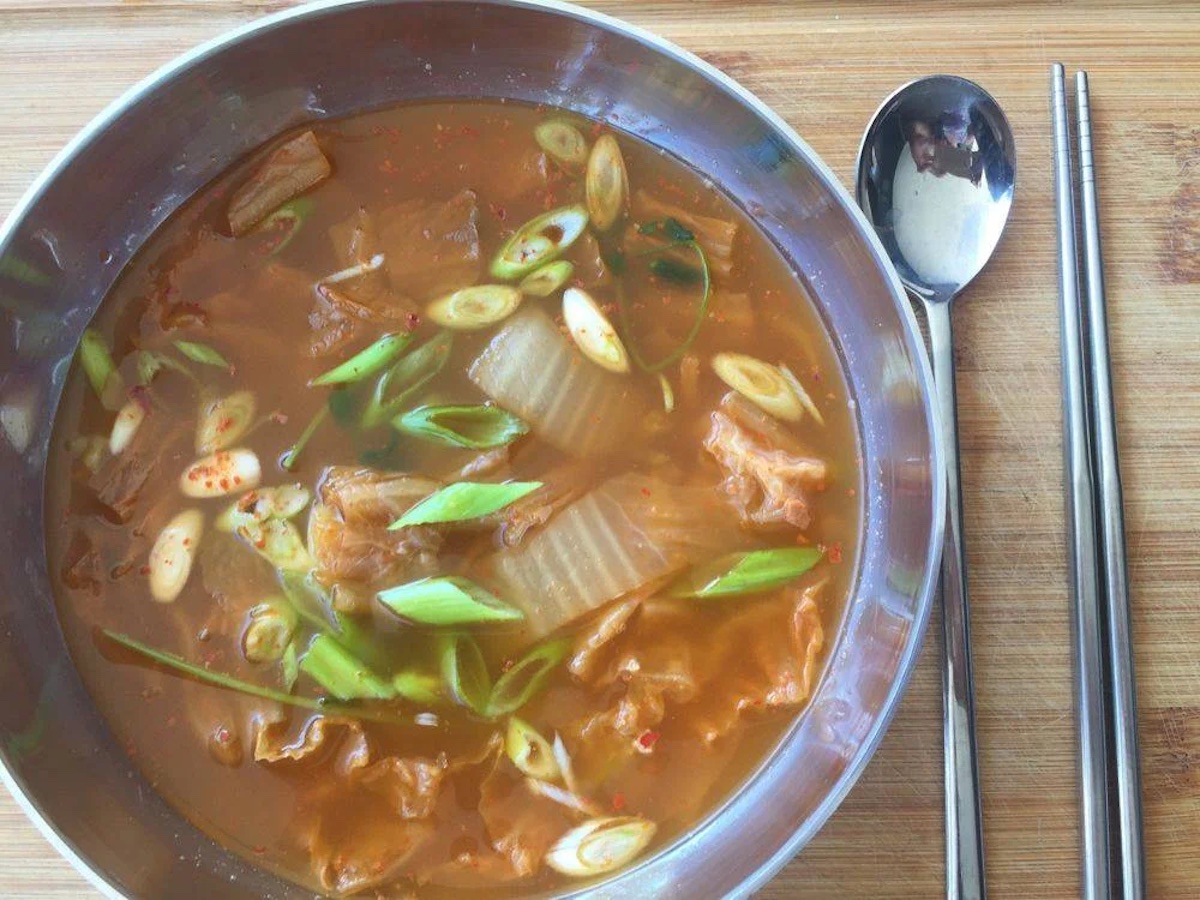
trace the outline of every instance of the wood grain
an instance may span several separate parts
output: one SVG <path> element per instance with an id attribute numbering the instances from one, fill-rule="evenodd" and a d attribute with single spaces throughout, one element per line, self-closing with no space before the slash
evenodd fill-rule
<path id="1" fill-rule="evenodd" d="M 604 2 L 591 5 L 658 32 L 703 56 L 741 81 L 791 122 L 848 184 L 861 128 L 884 94 L 914 76 L 942 70 L 977 79 L 996 95 L 1014 124 L 1019 158 L 1018 199 L 998 257 L 967 294 L 957 316 L 961 426 L 990 888 L 994 898 L 1053 898 L 1078 895 L 1078 849 L 1069 622 L 1062 512 L 1058 345 L 1047 88 L 1050 61 L 1091 72 L 1126 504 L 1139 687 L 1150 897 L 1191 897 L 1200 887 L 1200 664 L 1200 555 L 1200 391 L 1200 38 L 1200 10 L 1185 4 L 997 2 L 970 16 L 961 4 L 926 0 L 899 5 L 869 2 Z M 128 85 L 186 47 L 285 3 L 0 0 L 0 215 L 74 131 Z M 942 891 L 940 708 L 937 656 L 932 641 L 881 751 L 827 828 L 763 893 L 762 897 L 930 898 Z M 6 795 L 0 803 L 0 896 L 91 897 L 90 889 L 27 824 Z"/>

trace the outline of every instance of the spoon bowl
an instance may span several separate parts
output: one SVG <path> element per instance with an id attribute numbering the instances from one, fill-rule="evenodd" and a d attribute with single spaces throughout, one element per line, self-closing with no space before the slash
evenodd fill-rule
<path id="1" fill-rule="evenodd" d="M 999 242 L 1011 208 L 1015 184 L 1015 155 L 1011 128 L 995 100 L 977 84 L 956 76 L 936 75 L 910 82 L 885 99 L 867 128 L 859 150 L 856 185 L 857 201 L 871 222 L 907 289 L 925 304 L 940 428 L 947 454 L 948 502 L 940 586 L 942 602 L 947 899 L 982 900 L 986 894 L 980 784 L 975 729 L 974 697 L 960 479 L 951 300 L 980 272 Z"/>
<path id="2" fill-rule="evenodd" d="M 877 111 L 860 147 L 856 189 L 858 202 L 874 226 L 907 289 L 923 299 L 945 301 L 956 295 L 979 273 L 997 245 L 1009 215 L 1015 188 L 1015 151 L 1010 125 L 995 100 L 977 84 L 957 76 L 938 75 L 911 82 L 888 97 Z"/>

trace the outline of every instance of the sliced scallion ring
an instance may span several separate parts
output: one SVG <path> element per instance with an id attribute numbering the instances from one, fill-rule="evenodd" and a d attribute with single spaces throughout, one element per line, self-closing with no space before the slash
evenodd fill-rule
<path id="1" fill-rule="evenodd" d="M 605 134 L 596 141 L 588 158 L 585 182 L 587 209 L 593 228 L 601 232 L 609 230 L 618 220 L 624 211 L 628 190 L 627 172 L 618 142 L 611 134 Z"/>
<path id="2" fill-rule="evenodd" d="M 309 386 L 337 385 L 354 383 L 381 370 L 402 353 L 412 341 L 412 334 L 407 332 L 386 334 L 349 359 L 310 381 Z"/>
<path id="3" fill-rule="evenodd" d="M 514 312 L 520 304 L 522 297 L 521 291 L 513 286 L 485 284 L 461 289 L 432 302 L 426 309 L 426 315 L 433 321 L 446 328 L 459 331 L 479 330 L 501 321 Z"/>
<path id="4" fill-rule="evenodd" d="M 541 298 L 550 296 L 566 284 L 574 273 L 574 264 L 567 260 L 558 260 L 542 266 L 523 278 L 518 287 L 523 295 Z"/>
<path id="5" fill-rule="evenodd" d="M 593 298 L 582 289 L 570 288 L 564 292 L 562 305 L 564 318 L 570 335 L 583 354 L 594 363 L 611 372 L 622 374 L 630 371 L 629 355 L 615 329 Z"/>
<path id="6" fill-rule="evenodd" d="M 490 265 L 490 272 L 494 277 L 506 280 L 520 278 L 559 256 L 577 240 L 587 226 L 589 214 L 583 205 L 574 205 L 553 210 L 537 217 L 523 225 L 503 246 Z"/>
<path id="7" fill-rule="evenodd" d="M 656 831 L 654 823 L 635 817 L 593 819 L 578 826 L 559 838 L 546 854 L 545 863 L 562 874 L 578 877 L 593 877 L 620 868 L 631 861 L 648 846 Z"/>
<path id="8" fill-rule="evenodd" d="M 535 127 L 534 136 L 539 146 L 554 160 L 568 170 L 575 172 L 582 171 L 588 158 L 588 146 L 583 134 L 574 125 L 561 119 L 549 119 Z"/>
<path id="9" fill-rule="evenodd" d="M 506 731 L 504 746 L 506 755 L 523 774 L 543 782 L 553 782 L 561 779 L 561 773 L 550 742 L 528 723 L 514 716 L 509 719 Z"/>
<path id="10" fill-rule="evenodd" d="M 473 639 L 463 634 L 450 634 L 439 637 L 439 654 L 442 676 L 447 691 L 456 703 L 482 715 L 491 691 L 491 682 L 484 659 L 478 645 Z"/>
<path id="11" fill-rule="evenodd" d="M 379 377 L 362 416 L 362 425 L 367 428 L 375 427 L 394 417 L 412 396 L 441 371 L 449 357 L 453 344 L 453 334 L 445 330 L 402 357 L 389 369 Z"/>
<path id="12" fill-rule="evenodd" d="M 539 692 L 552 672 L 566 657 L 570 651 L 571 645 L 569 638 L 560 638 L 537 646 L 514 664 L 496 680 L 483 713 L 492 719 L 518 711 Z"/>
<path id="13" fill-rule="evenodd" d="M 684 575 L 671 589 L 671 597 L 712 599 L 763 592 L 785 585 L 812 569 L 823 556 L 822 550 L 812 547 L 791 547 L 731 554 L 699 566 Z"/>
<path id="14" fill-rule="evenodd" d="M 787 365 L 781 363 L 779 369 L 792 388 L 800 402 L 818 423 L 823 426 L 825 422 L 824 417 L 813 401 L 811 397 L 797 377 Z"/>
<path id="15" fill-rule="evenodd" d="M 712 368 L 723 382 L 772 416 L 785 421 L 795 422 L 802 418 L 804 409 L 795 391 L 779 368 L 745 354 L 727 352 L 716 354 L 712 360 Z"/>
<path id="16" fill-rule="evenodd" d="M 194 362 L 219 368 L 230 368 L 230 364 L 224 356 L 214 348 L 204 343 L 184 340 L 175 340 L 174 345 L 183 355 Z"/>
<path id="17" fill-rule="evenodd" d="M 380 591 L 377 595 L 378 601 L 391 612 L 402 618 L 422 625 L 439 626 L 469 625 L 521 621 L 525 616 L 520 610 L 505 603 L 490 592 L 465 577 L 455 576 L 443 576 L 426 578 Z"/>
<path id="18" fill-rule="evenodd" d="M 517 482 L 495 483 L 457 482 L 440 489 L 415 505 L 389 526 L 391 530 L 417 525 L 460 522 L 474 520 L 498 511 L 522 498 L 543 486 L 542 482 Z"/>
<path id="19" fill-rule="evenodd" d="M 498 406 L 480 405 L 448 405 L 444 406 L 422 406 L 404 413 L 393 420 L 393 426 L 399 430 L 446 446 L 481 450 L 504 446 L 528 432 L 528 426 L 519 418 Z"/>

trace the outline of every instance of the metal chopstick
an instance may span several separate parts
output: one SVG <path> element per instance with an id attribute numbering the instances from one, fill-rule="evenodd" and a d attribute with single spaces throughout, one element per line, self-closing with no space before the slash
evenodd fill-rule
<path id="1" fill-rule="evenodd" d="M 1112 851 L 1118 855 L 1122 897 L 1126 900 L 1143 900 L 1145 889 L 1136 704 L 1121 487 L 1108 341 L 1107 320 L 1087 73 L 1080 70 L 1076 76 L 1076 90 L 1083 253 L 1087 300 L 1087 341 L 1091 438 L 1098 493 L 1099 546 L 1103 563 L 1102 599 L 1108 660 L 1109 714 L 1108 726 L 1109 756 L 1114 770 L 1115 798 L 1110 798 L 1110 828 L 1114 829 Z"/>
<path id="2" fill-rule="evenodd" d="M 1077 266 L 1074 195 L 1072 182 L 1065 77 L 1062 65 L 1055 63 L 1051 71 L 1051 100 L 1053 127 L 1053 158 L 1059 261 L 1064 434 L 1064 466 L 1067 532 L 1075 626 L 1079 749 L 1081 770 L 1081 823 L 1083 858 L 1083 897 L 1087 900 L 1108 900 L 1110 883 L 1106 780 L 1106 747 L 1103 695 L 1103 663 L 1094 513 L 1095 489 L 1088 436 L 1082 322 Z"/>

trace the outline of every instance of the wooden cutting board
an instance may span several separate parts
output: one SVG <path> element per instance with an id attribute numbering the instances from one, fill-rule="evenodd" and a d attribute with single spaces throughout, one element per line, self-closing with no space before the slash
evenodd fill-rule
<path id="1" fill-rule="evenodd" d="M 1014 127 L 1019 157 L 1017 201 L 995 263 L 973 284 L 956 315 L 959 389 L 989 883 L 994 898 L 1050 898 L 1078 896 L 1077 788 L 1061 474 L 1058 326 L 1050 171 L 1048 68 L 1053 59 L 1091 72 L 1132 581 L 1151 898 L 1200 896 L 1200 421 L 1200 13 L 1193 4 L 1114 2 L 1084 4 L 999 2 L 971 15 L 957 2 L 603 2 L 590 5 L 658 32 L 706 58 L 751 89 L 787 119 L 849 185 L 860 131 L 880 100 L 898 84 L 931 71 L 957 73 L 979 81 L 999 98 Z M 191 45 L 287 3 L 147 0 L 0 0 L 0 216 L 71 134 L 127 86 Z M 942 891 L 941 733 L 937 641 L 931 641 L 891 730 L 865 775 L 818 838 L 763 893 L 764 897 L 932 898 Z M 94 892 L 51 850 L 6 795 L 0 797 L 0 897 L 93 897 Z"/>

